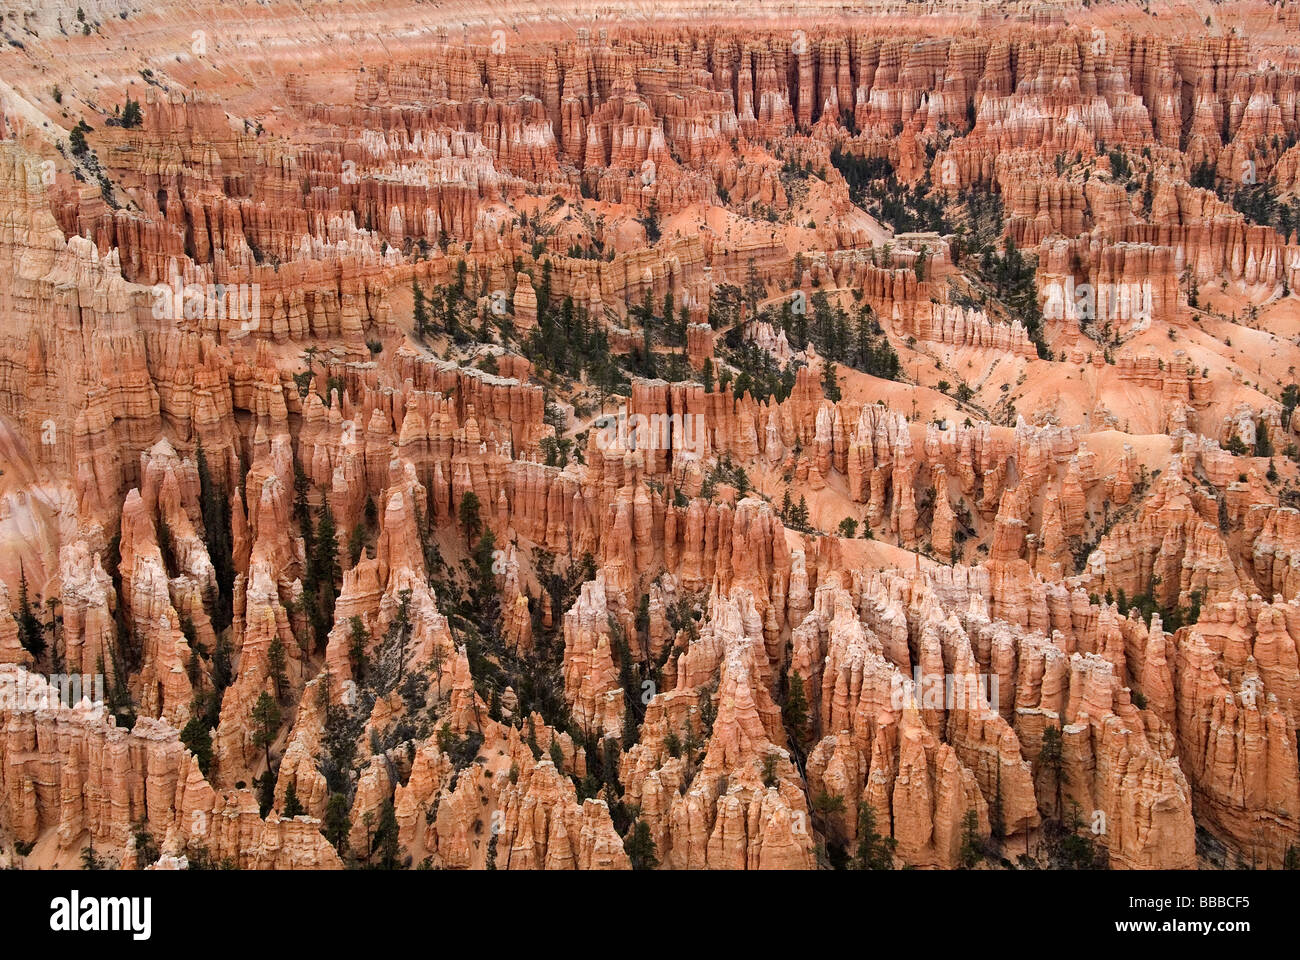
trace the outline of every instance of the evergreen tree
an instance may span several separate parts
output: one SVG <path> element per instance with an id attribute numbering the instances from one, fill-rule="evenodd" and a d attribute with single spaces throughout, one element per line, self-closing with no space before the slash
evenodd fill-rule
<path id="1" fill-rule="evenodd" d="M 413 320 L 416 336 L 423 339 L 429 324 L 428 313 L 424 292 L 417 281 L 413 281 Z"/>
<path id="2" fill-rule="evenodd" d="M 370 640 L 370 636 L 360 616 L 353 615 L 350 619 L 349 624 L 350 634 L 348 654 L 354 676 L 359 680 L 364 678 L 367 659 L 366 649 Z"/>
<path id="3" fill-rule="evenodd" d="M 304 576 L 304 601 L 312 628 L 316 649 L 323 648 L 333 624 L 337 585 L 341 577 L 335 524 L 329 504 L 325 499 L 318 513 L 318 520 Z"/>
<path id="4" fill-rule="evenodd" d="M 866 800 L 859 802 L 857 830 L 857 849 L 852 865 L 856 870 L 893 870 L 892 856 L 897 844 L 894 837 L 883 837 L 877 832 L 875 811 Z"/>
<path id="5" fill-rule="evenodd" d="M 644 820 L 638 819 L 634 825 L 632 830 L 624 840 L 624 849 L 630 860 L 634 870 L 654 870 L 658 865 L 656 845 L 651 834 L 649 826 Z"/>
<path id="6" fill-rule="evenodd" d="M 275 690 L 277 699 L 283 701 L 288 691 L 288 683 L 286 675 L 286 657 L 283 643 L 277 634 L 272 640 L 268 648 L 268 659 L 269 671 Z"/>
<path id="7" fill-rule="evenodd" d="M 1056 806 L 1058 817 L 1061 813 L 1061 784 L 1063 772 L 1062 767 L 1063 758 L 1061 732 L 1058 726 L 1047 726 L 1043 732 L 1042 741 L 1038 759 L 1039 764 L 1052 772 L 1055 784 Z"/>
<path id="8" fill-rule="evenodd" d="M 646 232 L 647 241 L 651 244 L 657 243 L 661 236 L 658 208 L 656 199 L 652 198 L 648 205 L 646 214 L 640 221 Z"/>
<path id="9" fill-rule="evenodd" d="M 462 497 L 458 510 L 458 518 L 466 536 L 467 544 L 472 544 L 479 536 L 482 530 L 482 522 L 480 516 L 480 504 L 479 499 L 473 491 L 467 491 Z"/>
<path id="10" fill-rule="evenodd" d="M 381 807 L 378 825 L 371 841 L 371 853 L 379 852 L 378 868 L 388 870 L 399 869 L 400 863 L 399 826 L 395 816 L 395 808 L 392 797 L 385 799 Z"/>
<path id="11" fill-rule="evenodd" d="M 801 495 L 799 503 L 791 512 L 791 521 L 790 525 L 799 530 L 804 531 L 809 530 L 809 512 L 805 496 Z"/>
<path id="12" fill-rule="evenodd" d="M 827 399 L 833 402 L 839 402 L 841 398 L 841 392 L 838 383 L 835 364 L 827 360 L 824 365 L 823 380 L 823 391 Z"/>
<path id="13" fill-rule="evenodd" d="M 20 573 L 18 607 L 18 612 L 12 615 L 18 626 L 19 639 L 22 647 L 38 660 L 43 656 L 46 648 L 43 626 L 34 613 L 29 598 L 28 583 L 23 566 L 20 561 Z"/>
<path id="14" fill-rule="evenodd" d="M 276 777 L 269 767 L 261 776 L 255 779 L 256 794 L 261 818 L 265 819 L 273 807 Z"/>
<path id="15" fill-rule="evenodd" d="M 125 128 L 132 128 L 140 126 L 142 122 L 142 114 L 139 102 L 132 99 L 128 96 L 120 118 L 121 126 Z"/>
<path id="16" fill-rule="evenodd" d="M 211 613 L 214 631 L 220 635 L 232 621 L 234 572 L 229 506 L 223 490 L 214 482 L 201 441 L 196 446 L 196 465 L 200 483 L 200 511 L 202 516 L 204 539 L 214 569 L 218 592 Z"/>
<path id="17" fill-rule="evenodd" d="M 962 842 L 959 854 L 959 862 L 964 869 L 972 869 L 982 858 L 982 854 L 978 831 L 979 826 L 977 812 L 972 808 L 966 812 L 963 822 Z"/>
<path id="18" fill-rule="evenodd" d="M 283 807 L 281 814 L 282 819 L 288 819 L 305 814 L 306 810 L 299 800 L 296 790 L 296 786 L 294 782 L 290 781 L 286 789 Z"/>
<path id="19" fill-rule="evenodd" d="M 138 870 L 157 861 L 161 853 L 146 820 L 142 819 L 132 825 L 132 834 L 135 844 Z"/>
<path id="20" fill-rule="evenodd" d="M 276 738 L 282 719 L 282 713 L 279 704 L 264 690 L 256 702 L 251 714 L 253 726 L 253 741 L 256 746 L 265 750 L 266 764 L 269 772 L 271 766 L 269 748 Z"/>
<path id="21" fill-rule="evenodd" d="M 94 850 L 92 837 L 91 841 L 88 846 L 81 851 L 81 862 L 83 870 L 94 871 L 103 870 L 107 868 L 103 859 L 97 856 Z"/>
<path id="22" fill-rule="evenodd" d="M 765 292 L 765 289 L 757 270 L 754 259 L 750 258 L 747 265 L 745 289 L 745 298 L 751 316 L 756 312 Z"/>
<path id="23" fill-rule="evenodd" d="M 354 526 L 349 538 L 348 549 L 349 560 L 351 566 L 355 567 L 364 553 L 365 547 L 365 529 L 363 525 L 359 523 Z"/>
<path id="24" fill-rule="evenodd" d="M 320 832 L 334 848 L 341 858 L 346 854 L 351 826 L 349 819 L 349 807 L 347 799 L 343 793 L 335 792 L 330 795 Z"/>
<path id="25" fill-rule="evenodd" d="M 190 718 L 180 733 L 180 739 L 183 745 L 194 755 L 202 773 L 207 776 L 210 768 L 213 752 L 211 734 L 210 730 L 203 718 L 197 715 Z"/>
<path id="26" fill-rule="evenodd" d="M 795 670 L 789 676 L 789 687 L 782 713 L 784 723 L 796 744 L 801 744 L 807 736 L 807 728 L 809 716 L 809 707 L 802 676 Z"/>

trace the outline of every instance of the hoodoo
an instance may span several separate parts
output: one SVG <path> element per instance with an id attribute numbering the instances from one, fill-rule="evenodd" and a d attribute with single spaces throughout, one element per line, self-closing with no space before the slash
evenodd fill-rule
<path id="1" fill-rule="evenodd" d="M 653 21 L 583 4 L 363 2 L 130 4 L 0 3 L 0 695 L 0 754 L 0 865 L 18 867 L 337 869 L 1295 868 L 1300 862 L 1300 65 L 1296 3 L 1030 5 L 967 2 L 772 5 L 663 0 Z"/>

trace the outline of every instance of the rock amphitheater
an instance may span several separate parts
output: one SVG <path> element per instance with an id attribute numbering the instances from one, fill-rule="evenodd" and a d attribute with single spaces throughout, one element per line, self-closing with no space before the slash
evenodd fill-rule
<path id="1" fill-rule="evenodd" d="M 0 0 L 0 840 L 0 866 L 125 868 L 754 869 L 1294 868 L 1300 865 L 1300 37 L 1300 2 L 986 3 L 549 2 Z"/>

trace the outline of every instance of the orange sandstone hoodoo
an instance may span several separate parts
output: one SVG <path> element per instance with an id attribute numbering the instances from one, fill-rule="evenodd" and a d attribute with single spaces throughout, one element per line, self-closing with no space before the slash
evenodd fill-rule
<path id="1" fill-rule="evenodd" d="M 1300 858 L 1299 306 L 1300 79 L 1294 6 L 1247 2 L 1200 17 L 1165 3 L 1023 19 L 955 1 L 929 17 L 870 2 L 851 19 L 814 3 L 793 27 L 756 3 L 722 14 L 691 0 L 663 4 L 656 24 L 595 21 L 586 6 L 560 4 L 564 17 L 489 29 L 485 5 L 338 4 L 310 19 L 277 0 L 251 14 L 164 2 L 78 30 L 59 3 L 31 13 L 22 56 L 7 61 L 0 137 L 0 807 L 0 862 L 175 867 L 227 861 L 241 868 L 802 869 L 867 858 L 876 866 L 1268 867 Z"/>

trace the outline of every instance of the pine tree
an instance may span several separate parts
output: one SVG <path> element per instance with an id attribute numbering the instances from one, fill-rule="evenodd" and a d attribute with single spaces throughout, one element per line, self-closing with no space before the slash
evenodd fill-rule
<path id="1" fill-rule="evenodd" d="M 971 869 L 982 859 L 983 855 L 981 850 L 978 831 L 979 825 L 977 812 L 972 808 L 967 811 L 963 821 L 962 843 L 959 854 L 959 862 L 964 869 Z"/>
<path id="2" fill-rule="evenodd" d="M 229 505 L 223 491 L 214 483 L 201 441 L 196 446 L 196 465 L 200 483 L 200 510 L 203 522 L 204 540 L 214 569 L 217 586 L 217 594 L 211 614 L 214 629 L 219 635 L 230 625 L 233 613 L 233 595 L 234 571 L 230 523 Z"/>
<path id="3" fill-rule="evenodd" d="M 857 836 L 857 849 L 852 865 L 856 870 L 893 870 L 892 855 L 896 847 L 896 839 L 892 837 L 883 837 L 877 832 L 875 811 L 867 801 L 860 801 L 858 809 Z"/>
<path id="4" fill-rule="evenodd" d="M 281 819 L 289 819 L 306 813 L 305 809 L 299 800 L 296 791 L 296 786 L 294 782 L 290 781 L 286 789 L 283 807 L 281 814 Z"/>
<path id="5" fill-rule="evenodd" d="M 634 870 L 654 870 L 659 864 L 657 857 L 657 849 L 648 825 L 644 820 L 638 819 L 629 834 L 624 840 L 624 849 L 630 860 Z"/>
<path id="6" fill-rule="evenodd" d="M 83 870 L 96 871 L 107 869 L 103 859 L 97 856 L 94 850 L 92 837 L 91 841 L 88 846 L 81 851 L 81 862 Z"/>
<path id="7" fill-rule="evenodd" d="M 199 765 L 201 771 L 206 778 L 210 767 L 213 753 L 211 734 L 210 730 L 203 718 L 197 715 L 190 718 L 180 733 L 180 739 L 182 743 L 194 756 Z"/>
<path id="8" fill-rule="evenodd" d="M 827 360 L 824 365 L 823 382 L 823 391 L 827 399 L 833 402 L 839 402 L 841 398 L 841 391 L 838 384 L 835 364 Z"/>
<path id="9" fill-rule="evenodd" d="M 20 645 L 38 660 L 44 655 L 46 644 L 42 625 L 34 613 L 29 598 L 28 583 L 23 566 L 20 561 L 20 572 L 18 610 L 13 616 L 18 626 Z"/>
<path id="10" fill-rule="evenodd" d="M 264 690 L 256 702 L 251 714 L 253 725 L 253 743 L 266 751 L 266 761 L 268 773 L 271 765 L 270 761 L 269 748 L 276 738 L 282 719 L 281 706 Z"/>
<path id="11" fill-rule="evenodd" d="M 321 833 L 341 857 L 346 854 L 351 827 L 348 814 L 349 808 L 347 798 L 343 793 L 335 792 L 330 796 L 321 828 Z"/>
<path id="12" fill-rule="evenodd" d="M 802 743 L 807 733 L 808 716 L 809 708 L 803 679 L 799 672 L 795 671 L 789 674 L 789 687 L 782 713 L 785 726 L 792 736 L 796 744 Z"/>
<path id="13" fill-rule="evenodd" d="M 758 305 L 765 293 L 765 289 L 757 270 L 754 259 L 750 258 L 747 265 L 745 291 L 745 298 L 751 315 L 757 311 Z"/>
<path id="14" fill-rule="evenodd" d="M 341 578 L 335 523 L 327 500 L 322 503 L 304 578 L 304 600 L 312 626 L 316 649 L 322 649 L 333 625 L 336 594 L 336 586 Z"/>
<path id="15" fill-rule="evenodd" d="M 648 205 L 646 214 L 641 220 L 649 243 L 654 244 L 660 239 L 661 233 L 657 203 L 656 199 L 652 198 Z"/>
<path id="16" fill-rule="evenodd" d="M 472 544 L 479 536 L 482 530 L 482 522 L 480 516 L 480 504 L 479 499 L 473 491 L 467 491 L 462 497 L 458 510 L 459 521 L 465 533 L 467 544 Z"/>
<path id="17" fill-rule="evenodd" d="M 424 293 L 417 280 L 413 282 L 413 319 L 415 332 L 418 338 L 424 338 L 428 324 L 428 311 Z"/>
<path id="18" fill-rule="evenodd" d="M 807 530 L 809 526 L 809 511 L 805 496 L 801 495 L 799 503 L 791 512 L 791 523 L 790 525 L 800 530 Z"/>
<path id="19" fill-rule="evenodd" d="M 142 114 L 139 102 L 128 97 L 122 112 L 120 120 L 121 126 L 125 128 L 132 128 L 140 126 L 142 122 Z"/>
<path id="20" fill-rule="evenodd" d="M 1038 757 L 1039 764 L 1046 769 L 1052 771 L 1055 783 L 1056 807 L 1058 818 L 1061 813 L 1061 798 L 1062 764 L 1063 758 L 1061 732 L 1058 726 L 1049 726 L 1044 729 L 1040 751 Z"/>
<path id="21" fill-rule="evenodd" d="M 353 615 L 349 620 L 350 635 L 348 655 L 354 676 L 357 680 L 363 679 L 367 660 L 366 649 L 370 640 L 370 636 L 360 616 Z"/>
<path id="22" fill-rule="evenodd" d="M 286 675 L 286 657 L 283 643 L 277 634 L 272 640 L 268 648 L 268 663 L 270 676 L 274 685 L 277 699 L 282 701 L 286 696 L 288 689 L 288 683 Z"/>
<path id="23" fill-rule="evenodd" d="M 365 547 L 365 528 L 361 523 L 357 523 L 354 527 L 349 538 L 348 549 L 349 560 L 351 566 L 355 567 L 363 555 Z"/>
<path id="24" fill-rule="evenodd" d="M 392 798 L 387 798 L 382 804 L 377 828 L 372 839 L 371 852 L 378 852 L 380 856 L 378 865 L 380 869 L 391 870 L 397 869 L 400 865 L 399 826 L 395 816 L 395 808 Z"/>

